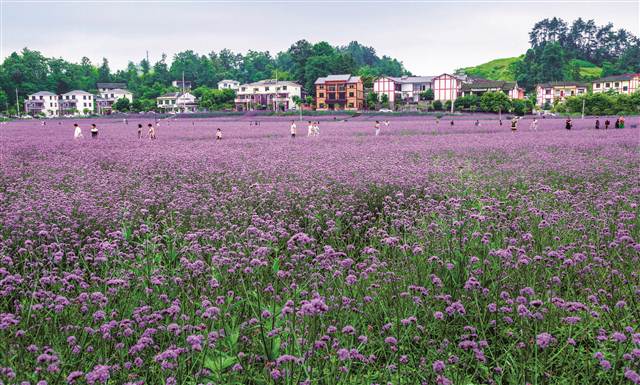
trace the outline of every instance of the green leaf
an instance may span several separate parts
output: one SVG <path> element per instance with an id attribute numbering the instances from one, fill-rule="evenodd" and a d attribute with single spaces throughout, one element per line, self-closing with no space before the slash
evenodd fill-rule
<path id="1" fill-rule="evenodd" d="M 277 274 L 278 270 L 279 272 L 279 267 L 280 263 L 279 258 L 276 257 L 274 260 L 272 267 L 272 270 L 274 274 Z"/>
<path id="2" fill-rule="evenodd" d="M 215 376 L 222 373 L 229 368 L 238 362 L 238 358 L 234 356 L 229 356 L 222 352 L 213 352 L 210 356 L 206 357 L 204 363 L 204 367 L 212 371 L 212 375 Z"/>

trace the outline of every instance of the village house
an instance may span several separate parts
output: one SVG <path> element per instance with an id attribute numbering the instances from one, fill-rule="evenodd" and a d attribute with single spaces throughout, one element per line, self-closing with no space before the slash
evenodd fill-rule
<path id="1" fill-rule="evenodd" d="M 612 91 L 622 94 L 629 95 L 639 90 L 640 90 L 640 74 L 634 73 L 630 73 L 631 74 L 614 75 L 594 80 L 592 84 L 592 93 L 598 93 Z"/>
<path id="2" fill-rule="evenodd" d="M 231 89 L 237 92 L 239 90 L 240 86 L 240 82 L 233 80 L 224 79 L 224 80 L 219 81 L 217 84 L 218 89 Z"/>
<path id="3" fill-rule="evenodd" d="M 316 95 L 316 110 L 362 110 L 364 107 L 364 88 L 363 83 L 360 77 L 347 74 L 341 74 L 339 75 L 331 75 L 319 78 L 315 81 Z"/>
<path id="4" fill-rule="evenodd" d="M 124 83 L 98 83 L 98 87 L 99 93 L 95 100 L 96 110 L 98 114 L 111 114 L 113 104 L 122 98 L 127 98 L 131 104 L 133 101 L 133 94 L 124 88 L 109 88 L 113 85 L 120 85 L 124 86 Z"/>
<path id="5" fill-rule="evenodd" d="M 564 81 L 562 82 L 551 82 L 538 84 L 536 87 L 536 106 L 543 107 L 548 104 L 552 105 L 556 100 L 560 101 L 564 101 L 566 97 L 587 94 L 587 84 L 573 81 Z"/>
<path id="6" fill-rule="evenodd" d="M 383 95 L 387 95 L 390 107 L 393 108 L 398 103 L 418 103 L 420 99 L 420 93 L 432 88 L 432 84 L 433 76 L 411 76 L 393 77 L 383 76 L 374 80 L 373 87 L 373 91 L 380 101 Z"/>
<path id="7" fill-rule="evenodd" d="M 265 109 L 276 111 L 296 110 L 298 108 L 293 97 L 302 98 L 302 88 L 299 84 L 289 81 L 278 81 L 274 79 L 269 79 L 252 83 L 240 85 L 236 92 L 235 107 L 236 111 L 247 111 Z"/>
<path id="8" fill-rule="evenodd" d="M 516 82 L 504 81 L 498 81 L 476 78 L 471 80 L 471 82 L 463 83 L 461 87 L 461 96 L 475 95 L 480 96 L 487 92 L 502 92 L 508 95 L 509 99 L 524 99 L 525 93 L 523 88 L 519 87 Z"/>
<path id="9" fill-rule="evenodd" d="M 59 99 L 58 95 L 47 91 L 41 91 L 36 93 L 28 95 L 26 100 L 24 102 L 24 107 L 27 114 L 32 116 L 43 115 L 47 117 L 57 116 L 59 111 L 58 101 Z"/>
<path id="10" fill-rule="evenodd" d="M 179 92 L 171 92 L 156 98 L 158 110 L 159 109 L 169 113 L 188 112 L 197 112 L 197 100 L 195 96 L 188 92 L 183 93 Z"/>
<path id="11" fill-rule="evenodd" d="M 86 115 L 91 114 L 94 110 L 94 95 L 88 92 L 80 90 L 74 90 L 61 95 L 60 95 L 58 104 L 60 109 L 59 116 L 80 115 Z"/>
<path id="12" fill-rule="evenodd" d="M 445 73 L 438 76 L 433 77 L 432 82 L 432 87 L 434 94 L 434 100 L 447 101 L 455 101 L 461 94 L 462 85 L 471 81 L 471 79 L 465 75 L 453 75 Z"/>

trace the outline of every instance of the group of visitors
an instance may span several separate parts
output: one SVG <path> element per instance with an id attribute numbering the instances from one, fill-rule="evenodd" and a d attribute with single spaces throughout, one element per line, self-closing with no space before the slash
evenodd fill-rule
<path id="1" fill-rule="evenodd" d="M 76 123 L 74 125 L 74 139 L 80 139 L 84 138 L 81 127 Z M 96 125 L 97 124 L 91 124 L 91 130 L 90 128 L 91 138 L 93 139 L 97 139 L 99 131 Z"/>
<path id="2" fill-rule="evenodd" d="M 619 129 L 625 128 L 625 120 L 624 116 L 619 116 L 614 123 L 614 128 Z M 611 123 L 609 119 L 605 119 L 604 124 L 604 129 L 608 129 Z M 595 124 L 595 129 L 600 129 L 600 120 L 601 119 L 597 118 Z"/>

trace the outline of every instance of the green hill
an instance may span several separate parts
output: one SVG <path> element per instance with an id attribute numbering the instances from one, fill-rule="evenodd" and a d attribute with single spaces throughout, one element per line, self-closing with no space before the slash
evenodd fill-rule
<path id="1" fill-rule="evenodd" d="M 461 68 L 457 71 L 468 75 L 481 77 L 492 80 L 502 80 L 511 81 L 515 80 L 515 75 L 513 69 L 514 64 L 522 60 L 523 56 L 515 57 L 497 59 L 472 67 Z M 576 64 L 580 67 L 580 75 L 585 80 L 590 80 L 600 77 L 602 73 L 602 69 L 587 61 L 578 59 L 574 59 L 569 63 Z"/>
<path id="2" fill-rule="evenodd" d="M 480 65 L 472 67 L 462 68 L 457 71 L 473 76 L 476 76 L 492 80 L 506 80 L 511 81 L 515 80 L 515 75 L 513 71 L 513 64 L 519 61 L 521 61 L 523 56 L 516 57 L 496 59 Z"/>

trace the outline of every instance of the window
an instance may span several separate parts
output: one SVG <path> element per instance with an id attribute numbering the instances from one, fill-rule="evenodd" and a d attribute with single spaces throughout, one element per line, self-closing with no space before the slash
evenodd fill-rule
<path id="1" fill-rule="evenodd" d="M 265 87 L 265 91 L 269 91 L 269 87 Z"/>
<path id="2" fill-rule="evenodd" d="M 619 82 L 615 82 L 615 87 L 618 88 L 619 86 Z"/>
<path id="3" fill-rule="evenodd" d="M 355 88 L 355 85 L 351 84 L 347 87 L 352 89 Z"/>
<path id="4" fill-rule="evenodd" d="M 353 108 L 354 106 L 354 104 L 352 103 L 348 103 L 348 108 Z"/>
<path id="5" fill-rule="evenodd" d="M 551 90 L 550 89 L 546 89 L 545 92 L 546 95 L 550 95 L 551 94 Z"/>
<path id="6" fill-rule="evenodd" d="M 241 87 L 241 91 L 245 91 L 246 87 Z"/>
<path id="7" fill-rule="evenodd" d="M 254 93 L 259 91 L 259 89 L 258 88 L 254 88 L 253 91 Z"/>
<path id="8" fill-rule="evenodd" d="M 330 91 L 335 91 L 336 89 L 336 87 L 334 86 L 329 86 L 328 89 Z"/>
<path id="9" fill-rule="evenodd" d="M 283 90 L 287 90 L 287 86 L 283 86 L 282 89 Z"/>
<path id="10" fill-rule="evenodd" d="M 354 92 L 349 92 L 349 97 L 354 97 Z"/>
<path id="11" fill-rule="evenodd" d="M 86 100 L 86 95 L 83 95 L 83 100 Z"/>
<path id="12" fill-rule="evenodd" d="M 53 107 L 53 103 L 50 103 L 50 107 Z"/>
<path id="13" fill-rule="evenodd" d="M 622 90 L 623 88 L 623 91 L 627 92 L 625 91 L 628 91 L 628 87 L 627 86 L 623 86 Z"/>
<path id="14" fill-rule="evenodd" d="M 324 98 L 324 93 L 319 93 L 318 97 L 323 98 Z"/>
<path id="15" fill-rule="evenodd" d="M 575 91 L 572 90 L 570 94 L 572 97 L 575 93 Z"/>
<path id="16" fill-rule="evenodd" d="M 600 83 L 596 83 L 595 86 L 595 88 L 600 88 Z"/>
<path id="17" fill-rule="evenodd" d="M 605 83 L 605 87 L 608 88 L 610 87 L 610 83 Z"/>
<path id="18" fill-rule="evenodd" d="M 319 108 L 324 108 L 325 107 L 324 103 L 320 103 L 319 106 Z"/>

